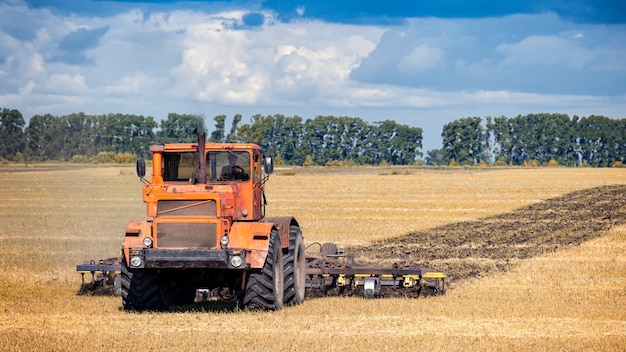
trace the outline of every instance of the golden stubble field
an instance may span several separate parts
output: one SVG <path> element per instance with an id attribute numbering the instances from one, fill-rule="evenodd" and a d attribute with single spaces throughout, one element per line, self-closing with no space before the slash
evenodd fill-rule
<path id="1" fill-rule="evenodd" d="M 520 261 L 510 269 L 459 282 L 444 296 L 413 299 L 393 298 L 367 300 L 357 297 L 330 297 L 307 300 L 303 305 L 274 312 L 219 311 L 219 306 L 203 304 L 194 309 L 175 309 L 170 312 L 129 313 L 120 309 L 121 298 L 76 296 L 81 277 L 74 270 L 78 262 L 117 255 L 127 221 L 144 218 L 145 207 L 141 201 L 140 185 L 131 166 L 12 172 L 0 173 L 0 351 L 170 351 L 209 350 L 213 351 L 310 350 L 351 351 L 355 350 L 522 351 L 572 350 L 626 351 L 626 225 L 614 226 L 590 241 Z M 604 185 L 626 184 L 626 169 L 557 168 L 465 169 L 442 170 L 365 168 L 336 171 L 300 169 L 278 170 L 267 185 L 268 215 L 296 215 L 308 243 L 332 241 L 348 248 L 451 224 L 502 214 L 572 192 Z"/>

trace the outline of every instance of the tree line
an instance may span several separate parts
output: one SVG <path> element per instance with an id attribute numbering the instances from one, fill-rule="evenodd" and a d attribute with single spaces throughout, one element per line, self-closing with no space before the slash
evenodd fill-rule
<path id="1" fill-rule="evenodd" d="M 226 115 L 214 116 L 215 127 L 207 139 L 211 142 L 252 142 L 260 144 L 264 149 L 276 157 L 279 162 L 291 165 L 321 165 L 351 161 L 355 164 L 377 164 L 384 162 L 392 164 L 412 164 L 421 156 L 422 138 L 421 128 L 398 124 L 390 120 L 373 123 L 368 123 L 359 118 L 347 117 L 321 116 L 305 120 L 299 116 L 269 115 L 252 115 L 250 123 L 241 124 L 242 116 L 238 114 L 233 117 L 230 129 L 226 129 Z M 206 131 L 204 117 L 200 115 L 171 113 L 159 123 L 149 116 L 120 114 L 90 115 L 79 113 L 61 116 L 54 116 L 50 114 L 32 116 L 27 126 L 21 113 L 15 109 L 1 108 L 0 116 L 0 159 L 18 162 L 37 162 L 49 160 L 68 161 L 78 160 L 83 161 L 92 159 L 103 153 L 128 153 L 140 157 L 148 157 L 149 142 L 195 142 L 195 131 Z"/>
<path id="2" fill-rule="evenodd" d="M 413 164 L 422 154 L 422 128 L 412 127 L 389 120 L 369 124 L 360 118 L 350 117 L 321 116 L 304 120 L 298 116 L 271 115 L 265 116 L 257 114 L 251 117 L 251 123 L 243 125 L 237 128 L 236 138 L 241 141 L 253 141 L 258 143 L 271 154 L 279 157 L 281 162 L 292 165 L 332 165 L 345 162 L 364 165 L 376 165 L 384 162 L 397 165 Z"/>
<path id="3" fill-rule="evenodd" d="M 119 114 L 97 115 L 89 115 L 78 113 L 62 116 L 54 116 L 50 114 L 32 116 L 27 126 L 22 115 L 18 110 L 3 108 L 0 113 L 0 158 L 13 161 L 26 161 L 37 162 L 50 160 L 71 161 L 73 157 L 80 156 L 93 159 L 99 153 L 108 152 L 117 154 L 126 153 L 147 157 L 149 143 L 156 140 L 169 141 L 188 141 L 191 137 L 194 128 L 203 126 L 203 118 L 198 116 L 171 114 L 158 125 L 151 116 Z"/>
<path id="4" fill-rule="evenodd" d="M 429 152 L 428 158 L 434 163 L 448 164 L 454 162 L 463 165 L 483 163 L 491 164 L 524 165 L 530 162 L 543 165 L 551 163 L 568 166 L 576 166 L 585 165 L 603 167 L 626 162 L 626 119 L 613 119 L 603 116 L 592 115 L 588 117 L 570 117 L 564 114 L 542 114 L 519 115 L 513 118 L 501 117 L 482 119 L 478 117 L 469 117 L 456 120 L 444 125 L 442 133 L 443 149 Z"/>
<path id="5" fill-rule="evenodd" d="M 608 166 L 626 161 L 626 119 L 612 119 L 602 116 L 572 117 L 562 114 L 531 114 L 512 118 L 502 117 L 470 117 L 458 119 L 444 125 L 442 133 L 443 148 L 429 151 L 423 160 L 429 165 L 472 165 L 476 164 L 523 165 L 530 163 L 542 164 Z M 207 135 L 210 142 L 257 142 L 280 162 L 289 165 L 377 165 L 383 163 L 398 165 L 414 164 L 422 158 L 422 129 L 388 120 L 370 123 L 356 117 L 319 116 L 307 119 L 298 116 L 272 115 L 252 115 L 249 123 L 242 123 L 243 117 L 239 114 L 232 117 L 230 126 L 226 126 L 227 115 L 214 116 L 214 130 Z M 121 114 L 89 115 L 82 113 L 59 116 L 48 114 L 31 116 L 27 126 L 21 113 L 15 109 L 1 108 L 0 113 L 0 160 L 19 162 L 37 162 L 49 160 L 68 161 L 82 161 L 97 160 L 104 155 L 126 154 L 128 158 L 149 157 L 148 148 L 150 142 L 195 142 L 194 131 L 207 131 L 203 115 L 171 113 L 158 123 L 150 116 Z"/>

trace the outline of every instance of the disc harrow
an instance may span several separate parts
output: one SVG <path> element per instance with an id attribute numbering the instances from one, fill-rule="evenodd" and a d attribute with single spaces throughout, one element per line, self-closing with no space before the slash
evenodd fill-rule
<path id="1" fill-rule="evenodd" d="M 78 294 L 92 295 L 114 295 L 119 296 L 121 287 L 119 276 L 121 269 L 120 258 L 109 258 L 107 259 L 102 259 L 97 262 L 93 260 L 76 266 L 76 270 L 81 274 L 81 287 L 78 292 Z M 90 282 L 85 282 L 85 274 L 90 274 L 91 278 Z"/>
<path id="2" fill-rule="evenodd" d="M 306 258 L 306 297 L 310 298 L 328 295 L 353 296 L 362 296 L 366 298 L 387 297 L 413 297 L 446 294 L 446 274 L 439 272 L 431 272 L 425 269 L 413 267 L 410 260 L 410 252 L 405 252 L 406 258 L 404 262 L 394 264 L 388 268 L 360 265 L 354 262 L 354 256 L 338 249 L 334 243 L 315 243 L 308 246 L 305 254 Z M 78 293 L 92 295 L 120 295 L 119 274 L 122 268 L 119 258 L 110 258 L 77 265 L 76 269 L 81 275 L 82 284 Z M 204 289 L 199 289 L 196 296 L 198 300 L 208 297 L 223 297 L 217 289 L 215 294 Z M 85 282 L 85 274 L 90 274 L 91 282 Z M 312 251 L 317 246 L 320 250 Z"/>
<path id="3" fill-rule="evenodd" d="M 309 296 L 320 295 L 356 295 L 361 294 L 366 298 L 394 296 L 415 297 L 421 295 L 445 294 L 446 288 L 445 284 L 446 274 L 438 272 L 430 272 L 425 269 L 413 267 L 410 260 L 410 251 L 405 252 L 406 258 L 404 262 L 394 264 L 389 268 L 384 268 L 360 265 L 354 262 L 354 256 L 337 249 L 337 245 L 330 243 L 321 244 L 315 243 L 308 247 L 317 246 L 321 247 L 318 252 L 307 251 L 307 281 L 306 286 L 309 292 Z"/>

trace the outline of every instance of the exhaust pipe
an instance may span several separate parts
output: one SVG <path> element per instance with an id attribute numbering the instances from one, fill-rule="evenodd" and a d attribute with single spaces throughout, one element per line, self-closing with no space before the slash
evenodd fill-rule
<path id="1" fill-rule="evenodd" d="M 199 164 L 199 168 L 198 183 L 206 183 L 207 181 L 206 169 L 205 146 L 205 137 L 206 133 L 201 131 L 198 135 L 198 144 Z"/>

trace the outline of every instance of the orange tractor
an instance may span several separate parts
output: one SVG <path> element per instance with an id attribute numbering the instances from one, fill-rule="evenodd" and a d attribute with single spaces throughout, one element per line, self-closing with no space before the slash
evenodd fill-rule
<path id="1" fill-rule="evenodd" d="M 111 284 L 122 298 L 123 308 L 129 310 L 163 310 L 172 305 L 192 304 L 197 298 L 199 288 L 205 292 L 216 292 L 222 298 L 237 299 L 241 308 L 276 310 L 285 306 L 303 303 L 306 288 L 326 292 L 334 288 L 344 289 L 363 287 L 365 297 L 377 296 L 383 287 L 417 290 L 427 287 L 438 293 L 445 292 L 445 275 L 412 268 L 407 264 L 388 269 L 371 268 L 355 265 L 351 257 L 346 256 L 330 243 L 319 245 L 319 252 L 305 253 L 304 239 L 298 223 L 294 217 L 266 217 L 264 186 L 273 170 L 272 158 L 263 154 L 258 144 L 205 143 L 205 133 L 199 133 L 197 143 L 151 143 L 149 149 L 152 154 L 152 176 L 150 181 L 145 179 L 146 165 L 142 159 L 137 162 L 137 173 L 143 182 L 143 200 L 147 206 L 148 220 L 132 221 L 126 227 L 121 257 L 78 265 L 76 270 L 83 274 L 83 288 Z M 93 282 L 85 286 L 84 274 L 91 272 Z"/>

